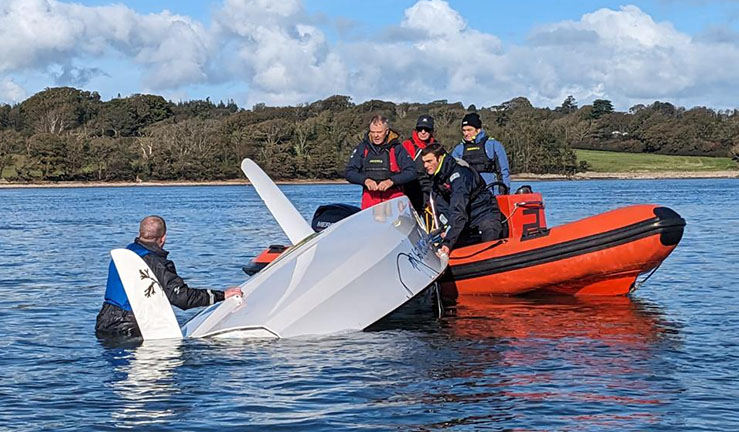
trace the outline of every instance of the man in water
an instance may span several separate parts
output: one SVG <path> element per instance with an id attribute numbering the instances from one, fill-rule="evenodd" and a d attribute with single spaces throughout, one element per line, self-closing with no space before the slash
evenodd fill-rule
<path id="1" fill-rule="evenodd" d="M 395 198 L 404 194 L 402 186 L 416 179 L 416 170 L 412 159 L 399 141 L 399 135 L 390 129 L 388 119 L 377 114 L 370 120 L 369 131 L 363 140 L 357 146 L 351 156 L 346 168 L 345 177 L 350 183 L 364 186 L 361 202 L 361 208 L 365 209 L 379 203 Z"/>
<path id="2" fill-rule="evenodd" d="M 479 233 L 482 242 L 497 240 L 502 232 L 501 215 L 497 202 L 490 191 L 486 189 L 484 181 L 477 172 L 463 165 L 463 161 L 457 162 L 455 158 L 451 156 L 438 144 L 431 144 L 420 152 L 425 168 L 432 181 L 432 195 L 437 212 L 442 223 L 449 226 L 441 245 L 440 252 L 448 255 L 463 235 Z"/>
<path id="3" fill-rule="evenodd" d="M 453 149 L 452 154 L 455 158 L 464 160 L 476 171 L 481 175 L 487 185 L 497 181 L 506 185 L 506 194 L 510 189 L 510 176 L 508 159 L 503 145 L 498 141 L 488 136 L 482 125 L 481 119 L 477 113 L 468 113 L 463 119 L 461 126 L 463 141 Z M 502 192 L 501 188 L 497 189 Z"/>
<path id="4" fill-rule="evenodd" d="M 163 218 L 156 216 L 148 216 L 140 222 L 139 235 L 127 248 L 140 255 L 152 271 L 163 288 L 170 303 L 182 309 L 188 309 L 201 306 L 208 306 L 232 296 L 241 294 L 240 287 L 233 287 L 223 291 L 213 291 L 209 289 L 191 289 L 177 273 L 173 262 L 167 258 L 169 252 L 163 249 L 166 239 L 166 224 Z M 96 330 L 97 337 L 141 337 L 140 331 L 118 273 L 115 263 L 111 261 L 109 267 L 104 303 L 97 317 Z"/>

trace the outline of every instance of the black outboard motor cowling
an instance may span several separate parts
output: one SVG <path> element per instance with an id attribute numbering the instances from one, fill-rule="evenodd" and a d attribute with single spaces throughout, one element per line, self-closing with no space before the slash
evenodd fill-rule
<path id="1" fill-rule="evenodd" d="M 360 208 L 352 205 L 336 203 L 338 204 L 334 204 L 322 205 L 317 208 L 313 216 L 311 226 L 314 231 L 317 232 L 321 231 L 331 225 L 360 211 Z"/>

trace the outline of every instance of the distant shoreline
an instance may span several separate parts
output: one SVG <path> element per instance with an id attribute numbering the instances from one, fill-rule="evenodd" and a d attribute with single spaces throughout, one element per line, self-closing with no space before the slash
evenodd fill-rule
<path id="1" fill-rule="evenodd" d="M 534 174 L 522 173 L 511 176 L 513 181 L 583 180 L 609 179 L 630 180 L 653 179 L 680 179 L 723 178 L 739 178 L 739 170 L 731 171 L 675 171 L 653 172 L 590 172 L 578 173 L 572 176 L 568 176 L 556 174 Z M 66 188 L 121 187 L 152 187 L 175 186 L 223 186 L 246 185 L 251 184 L 245 179 L 236 179 L 234 180 L 212 181 L 164 181 L 142 182 L 100 182 L 96 181 L 84 182 L 77 181 L 61 182 L 12 183 L 0 180 L 0 188 L 4 189 L 17 188 Z M 343 178 L 335 180 L 281 180 L 275 182 L 278 184 L 292 185 L 347 184 Z"/>

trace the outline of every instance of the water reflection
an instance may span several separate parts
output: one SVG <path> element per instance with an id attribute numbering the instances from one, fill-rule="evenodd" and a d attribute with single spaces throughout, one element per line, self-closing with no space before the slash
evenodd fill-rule
<path id="1" fill-rule="evenodd" d="M 184 362 L 182 358 L 182 341 L 178 339 L 139 342 L 138 346 L 130 344 L 122 347 L 108 349 L 105 353 L 106 358 L 114 367 L 115 379 L 108 384 L 119 397 L 118 404 L 110 414 L 117 427 L 132 427 L 156 424 L 167 420 L 176 413 L 170 402 L 179 392 L 178 382 L 174 377 L 175 372 Z"/>
<path id="2" fill-rule="evenodd" d="M 444 322 L 454 334 L 461 337 L 484 337 L 511 338 L 521 341 L 534 338 L 550 339 L 581 338 L 588 340 L 598 340 L 609 345 L 633 348 L 648 345 L 668 329 L 659 308 L 642 300 L 625 297 L 582 298 L 567 296 L 511 297 L 460 296 L 455 301 L 445 305 L 447 318 Z"/>
<path id="3" fill-rule="evenodd" d="M 425 425 L 429 428 L 445 428 L 452 424 L 473 424 L 490 421 L 498 417 L 527 428 L 536 426 L 539 417 L 546 414 L 546 406 L 558 406 L 562 413 L 549 413 L 567 424 L 576 421 L 584 428 L 609 426 L 649 427 L 665 420 L 656 408 L 671 402 L 676 390 L 655 384 L 651 377 L 671 375 L 660 358 L 665 342 L 673 344 L 677 331 L 674 325 L 666 321 L 661 311 L 654 304 L 624 297 L 583 299 L 571 297 L 523 298 L 499 298 L 464 296 L 447 306 L 441 325 L 460 355 L 456 362 L 444 362 L 428 372 L 449 386 L 440 385 L 435 392 L 426 392 L 423 399 L 424 404 L 463 405 L 465 414 L 450 421 Z"/>

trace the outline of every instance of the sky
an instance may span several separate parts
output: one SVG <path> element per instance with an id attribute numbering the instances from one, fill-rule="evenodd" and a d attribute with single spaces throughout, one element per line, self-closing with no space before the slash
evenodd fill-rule
<path id="1" fill-rule="evenodd" d="M 173 101 L 207 98 L 214 102 L 231 100 L 248 109 L 256 104 L 293 105 L 308 103 L 337 94 L 350 96 L 355 103 L 378 99 L 400 102 L 428 102 L 441 99 L 486 108 L 523 95 L 538 107 L 558 107 L 569 94 L 581 105 L 608 98 L 619 111 L 658 100 L 685 107 L 706 106 L 716 109 L 739 109 L 739 0 L 659 0 L 632 2 L 565 0 L 530 0 L 518 2 L 507 0 L 235 0 L 213 1 L 163 0 L 106 1 L 0 0 L 0 103 L 15 104 L 48 87 L 67 86 L 98 92 L 104 100 L 139 93 L 157 94 Z"/>

